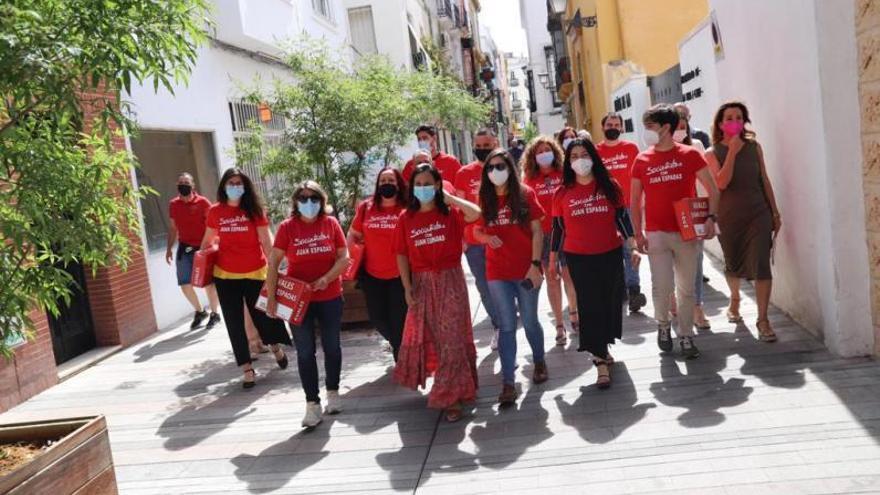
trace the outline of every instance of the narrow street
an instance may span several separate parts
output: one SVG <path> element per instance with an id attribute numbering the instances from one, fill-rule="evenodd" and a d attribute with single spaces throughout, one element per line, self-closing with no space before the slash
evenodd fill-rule
<path id="1" fill-rule="evenodd" d="M 521 397 L 517 410 L 498 411 L 494 401 L 500 389 L 498 356 L 489 349 L 490 330 L 479 308 L 475 314 L 481 386 L 476 412 L 455 425 L 441 420 L 438 412 L 427 410 L 422 395 L 398 387 L 390 381 L 391 358 L 374 332 L 352 331 L 344 333 L 343 412 L 309 432 L 300 430 L 304 399 L 293 362 L 287 371 L 278 370 L 269 354 L 259 357 L 257 388 L 242 391 L 223 327 L 190 332 L 184 324 L 129 348 L 0 416 L 1 422 L 104 413 L 107 417 L 121 494 L 390 492 L 449 493 L 531 493 L 552 488 L 554 492 L 748 494 L 777 493 L 880 493 L 880 365 L 868 359 L 836 359 L 817 340 L 777 310 L 770 314 L 781 341 L 771 345 L 758 342 L 754 332 L 725 323 L 726 287 L 719 271 L 707 261 L 707 309 L 714 329 L 699 336 L 702 357 L 692 362 L 657 355 L 653 319 L 643 315 L 625 317 L 624 342 L 614 347 L 613 387 L 605 392 L 594 388 L 595 371 L 574 344 L 553 348 L 553 328 L 543 293 L 541 315 L 548 347 L 549 383 L 531 386 L 526 337 L 519 331 Z M 757 310 L 748 291 L 742 313 L 751 327 Z M 644 263 L 642 280 L 650 280 Z"/>

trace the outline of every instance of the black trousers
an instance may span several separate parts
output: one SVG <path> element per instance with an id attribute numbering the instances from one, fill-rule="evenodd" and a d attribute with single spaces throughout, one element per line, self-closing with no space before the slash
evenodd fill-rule
<path id="1" fill-rule="evenodd" d="M 398 354 L 402 339 L 402 335 L 408 309 L 405 297 L 405 292 L 400 278 L 388 279 L 377 279 L 364 271 L 360 281 L 361 287 L 365 294 L 367 309 L 370 318 L 380 334 L 391 344 L 395 361 L 397 360 Z"/>
<path id="2" fill-rule="evenodd" d="M 595 255 L 580 255 L 566 252 L 565 255 L 576 292 L 579 317 L 579 351 L 589 351 L 595 358 L 604 359 L 608 358 L 608 346 L 622 337 L 624 281 L 623 248 L 617 248 L 608 252 Z"/>
<path id="3" fill-rule="evenodd" d="M 244 307 L 246 306 L 263 343 L 267 345 L 276 344 L 292 345 L 292 341 L 283 320 L 269 318 L 264 312 L 255 308 L 258 297 L 263 284 L 262 280 L 246 279 L 224 279 L 215 277 L 214 282 L 217 290 L 219 301 L 235 357 L 238 366 L 252 362 L 245 328 Z"/>

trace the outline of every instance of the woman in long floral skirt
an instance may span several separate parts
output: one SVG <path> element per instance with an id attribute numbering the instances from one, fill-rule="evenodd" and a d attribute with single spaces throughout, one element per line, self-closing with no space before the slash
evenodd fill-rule
<path id="1" fill-rule="evenodd" d="M 409 309 L 406 320 L 403 338 L 394 375 L 395 380 L 402 385 L 414 389 L 425 386 L 427 377 L 434 375 L 434 382 L 428 397 L 428 407 L 446 410 L 446 419 L 452 423 L 462 417 L 462 405 L 475 401 L 478 384 L 475 348 L 465 279 L 461 264 L 462 244 L 465 225 L 479 219 L 480 209 L 474 204 L 443 192 L 441 175 L 431 164 L 422 164 L 415 169 L 410 185 L 410 203 L 408 209 L 401 213 L 395 239 L 395 251 Z"/>

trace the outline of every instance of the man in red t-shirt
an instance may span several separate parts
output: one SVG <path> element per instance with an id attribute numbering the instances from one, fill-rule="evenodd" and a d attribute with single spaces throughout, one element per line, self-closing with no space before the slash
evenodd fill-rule
<path id="1" fill-rule="evenodd" d="M 624 203 L 628 206 L 630 198 L 631 170 L 636 157 L 639 153 L 639 148 L 634 142 L 618 139 L 624 130 L 624 120 L 618 113 L 608 113 L 603 117 L 601 122 L 605 139 L 596 146 L 597 151 L 607 169 L 622 188 Z M 641 291 L 638 267 L 633 266 L 631 253 L 628 244 L 624 244 L 624 255 L 625 281 L 630 312 L 636 312 L 646 305 L 647 301 L 645 296 Z"/>
<path id="2" fill-rule="evenodd" d="M 188 173 L 181 173 L 178 178 L 177 187 L 179 195 L 170 201 L 169 208 L 170 225 L 167 240 L 166 261 L 170 266 L 172 258 L 176 258 L 176 268 L 178 283 L 183 293 L 194 309 L 195 313 L 190 329 L 196 329 L 207 318 L 206 329 L 211 329 L 220 321 L 218 296 L 213 284 L 205 288 L 211 310 L 210 316 L 203 307 L 190 281 L 195 253 L 200 247 L 206 228 L 207 213 L 212 204 L 209 200 L 195 191 L 193 177 Z M 178 245 L 176 256 L 172 256 L 172 249 L 176 241 Z"/>
<path id="3" fill-rule="evenodd" d="M 457 172 L 462 166 L 458 159 L 454 156 L 443 153 L 437 149 L 436 136 L 436 129 L 432 126 L 426 125 L 422 125 L 417 128 L 416 133 L 419 145 L 419 149 L 431 152 L 432 162 L 439 172 L 444 180 L 452 182 L 455 178 Z M 415 166 L 413 160 L 408 160 L 402 171 L 403 176 L 406 181 L 410 182 Z"/>
<path id="4" fill-rule="evenodd" d="M 479 192 L 485 158 L 499 145 L 497 137 L 492 130 L 484 128 L 477 131 L 474 136 L 474 154 L 477 160 L 461 168 L 455 176 L 454 184 L 457 196 L 475 204 L 479 204 Z M 465 254 L 470 270 L 474 277 L 482 303 L 487 312 L 495 330 L 490 345 L 491 349 L 496 350 L 501 321 L 490 296 L 486 276 L 486 256 L 485 245 L 477 241 L 473 234 L 474 225 L 468 225 L 465 230 Z"/>
<path id="5" fill-rule="evenodd" d="M 655 317 L 658 323 L 658 346 L 664 353 L 673 350 L 671 331 L 670 298 L 674 290 L 678 295 L 678 334 L 683 355 L 689 359 L 699 357 L 699 352 L 693 342 L 694 329 L 693 312 L 695 301 L 694 286 L 700 245 L 698 241 L 684 241 L 681 236 L 674 211 L 674 202 L 694 195 L 696 178 L 700 180 L 709 194 L 709 215 L 705 225 L 706 240 L 715 236 L 715 219 L 719 198 L 719 193 L 703 155 L 694 148 L 676 143 L 672 137 L 680 117 L 671 105 L 662 104 L 651 107 L 643 117 L 645 132 L 644 138 L 649 148 L 638 156 L 632 170 L 631 201 L 632 217 L 638 249 L 648 254 L 651 271 Z M 644 202 L 645 231 L 642 222 L 643 198 Z"/>

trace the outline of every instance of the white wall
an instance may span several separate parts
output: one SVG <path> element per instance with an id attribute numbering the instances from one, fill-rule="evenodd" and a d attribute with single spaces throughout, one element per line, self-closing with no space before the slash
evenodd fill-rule
<path id="1" fill-rule="evenodd" d="M 686 102 L 691 114 L 691 126 L 711 133 L 710 127 L 715 112 L 720 104 L 716 61 L 711 32 L 711 24 L 708 18 L 698 26 L 679 44 L 679 53 L 681 73 L 685 74 L 691 71 L 700 70 L 700 75 L 682 85 L 682 94 L 701 90 L 701 96 L 690 100 Z"/>
<path id="2" fill-rule="evenodd" d="M 629 133 L 625 132 L 621 134 L 621 139 L 631 141 L 637 144 L 641 150 L 647 148 L 642 137 L 644 133 L 644 127 L 642 123 L 642 117 L 644 113 L 651 105 L 651 99 L 650 90 L 647 84 L 647 76 L 643 74 L 639 74 L 630 77 L 611 93 L 609 103 L 609 108 L 614 108 L 614 101 L 618 98 L 629 93 L 631 102 L 631 106 L 618 112 L 624 120 L 631 119 L 633 124 L 633 132 Z M 594 139 L 599 140 L 604 139 L 600 136 L 594 136 Z"/>
<path id="3" fill-rule="evenodd" d="M 368 6 L 372 7 L 372 12 L 378 52 L 387 57 L 396 67 L 412 68 L 412 60 L 409 37 L 406 3 L 404 0 L 344 0 L 345 9 Z"/>
<path id="4" fill-rule="evenodd" d="M 178 84 L 173 95 L 163 88 L 155 93 L 151 83 L 134 85 L 128 98 L 139 125 L 142 129 L 211 132 L 219 173 L 235 164 L 231 151 L 234 147 L 233 134 L 228 102 L 239 95 L 241 86 L 253 84 L 257 75 L 267 85 L 276 77 L 292 80 L 283 67 L 216 46 L 204 46 L 199 50 L 197 62 L 186 86 Z M 266 4 L 239 0 L 215 0 L 217 34 L 223 42 L 264 53 L 280 53 L 279 46 L 284 42 L 282 34 L 307 33 L 313 37 L 326 39 L 330 46 L 341 48 L 347 45 L 348 32 L 347 15 L 341 0 L 334 0 L 334 21 L 330 22 L 313 12 L 310 0 L 267 0 Z M 175 270 L 164 262 L 164 252 L 147 253 L 147 266 L 156 318 L 160 328 L 166 327 L 192 311 L 177 287 Z M 210 199 L 214 199 L 213 192 L 203 191 Z"/>
<path id="5" fill-rule="evenodd" d="M 784 221 L 775 256 L 773 302 L 811 330 L 822 336 L 831 350 L 841 355 L 869 355 L 873 346 L 865 219 L 861 180 L 857 80 L 853 1 L 827 2 L 812 0 L 741 0 L 736 2 L 711 0 L 719 20 L 724 46 L 724 58 L 717 63 L 719 100 L 741 99 L 749 106 Z"/>
<path id="6" fill-rule="evenodd" d="M 529 58 L 529 66 L 533 72 L 537 109 L 533 116 L 540 133 L 551 135 L 561 129 L 564 125 L 564 121 L 560 107 L 554 108 L 552 95 L 549 89 L 544 88 L 538 78 L 538 74 L 548 72 L 544 48 L 551 45 L 551 39 L 547 27 L 547 9 L 546 2 L 531 0 L 520 0 L 520 9 L 522 25 L 526 32 Z M 550 71 L 549 75 L 552 79 L 555 75 Z"/>

